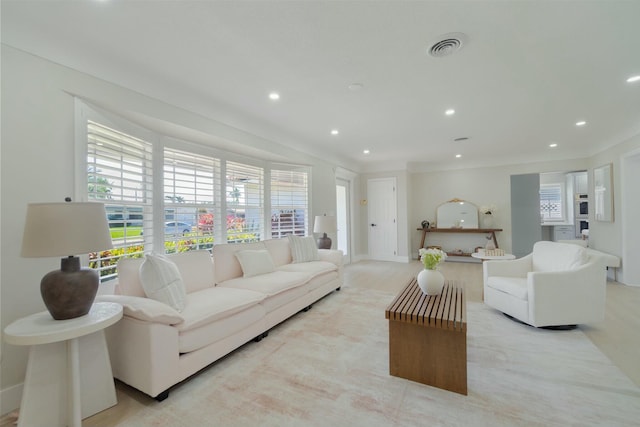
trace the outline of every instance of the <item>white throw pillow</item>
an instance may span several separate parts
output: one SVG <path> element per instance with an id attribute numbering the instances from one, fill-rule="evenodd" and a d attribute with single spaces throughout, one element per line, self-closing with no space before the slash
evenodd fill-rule
<path id="1" fill-rule="evenodd" d="M 180 313 L 185 307 L 186 292 L 184 284 L 180 273 L 177 267 L 173 262 L 163 255 L 147 254 L 144 261 L 140 267 L 139 273 L 141 282 L 146 295 L 150 298 L 164 303 L 170 306 Z"/>
<path id="2" fill-rule="evenodd" d="M 275 265 L 268 251 L 266 250 L 242 250 L 235 253 L 236 256 L 241 266 L 243 273 L 243 277 L 251 277 L 272 272 L 275 271 Z"/>
<path id="3" fill-rule="evenodd" d="M 302 237 L 292 235 L 288 235 L 293 261 L 293 263 L 297 263 L 313 261 L 317 261 L 320 259 L 315 240 L 312 236 Z"/>

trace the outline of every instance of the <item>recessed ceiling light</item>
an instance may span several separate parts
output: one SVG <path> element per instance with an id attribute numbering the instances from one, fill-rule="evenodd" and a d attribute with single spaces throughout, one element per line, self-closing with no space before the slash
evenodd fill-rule
<path id="1" fill-rule="evenodd" d="M 460 154 L 456 154 L 455 156 L 456 158 L 460 158 L 463 156 Z"/>
<path id="2" fill-rule="evenodd" d="M 559 145 L 556 143 L 552 143 L 548 145 L 550 146 L 548 147 L 553 148 L 555 148 Z"/>
<path id="3" fill-rule="evenodd" d="M 269 98 L 272 100 L 278 100 L 280 99 L 280 95 L 276 92 L 273 92 L 269 93 Z"/>
<path id="4" fill-rule="evenodd" d="M 577 123 L 576 121 L 576 126 L 584 126 L 586 123 L 586 121 L 578 121 Z"/>
<path id="5" fill-rule="evenodd" d="M 627 79 L 626 81 L 630 83 L 638 81 L 640 81 L 640 75 L 636 75 Z"/>
<path id="6" fill-rule="evenodd" d="M 364 151 L 363 149 L 363 154 L 367 155 L 370 154 L 370 150 L 369 149 L 365 149 Z"/>
<path id="7" fill-rule="evenodd" d="M 447 109 L 445 112 L 445 114 L 450 116 L 451 115 L 455 114 L 455 110 L 453 109 Z"/>
<path id="8" fill-rule="evenodd" d="M 337 135 L 339 134 L 339 130 L 338 129 L 334 129 L 330 131 L 331 135 Z"/>
<path id="9" fill-rule="evenodd" d="M 354 91 L 358 91 L 360 90 L 365 86 L 361 83 L 353 83 L 348 86 L 348 87 L 349 90 Z"/>

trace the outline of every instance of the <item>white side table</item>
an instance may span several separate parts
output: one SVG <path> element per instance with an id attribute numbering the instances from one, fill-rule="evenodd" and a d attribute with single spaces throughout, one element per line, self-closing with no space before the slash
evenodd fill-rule
<path id="1" fill-rule="evenodd" d="M 94 304 L 87 315 L 70 320 L 54 320 L 48 312 L 42 312 L 17 320 L 4 329 L 5 342 L 16 345 L 31 345 L 29 356 L 18 424 L 19 427 L 34 426 L 68 426 L 81 427 L 81 420 L 116 404 L 117 402 L 113 377 L 104 333 L 104 329 L 121 319 L 123 310 L 121 304 L 101 302 Z"/>

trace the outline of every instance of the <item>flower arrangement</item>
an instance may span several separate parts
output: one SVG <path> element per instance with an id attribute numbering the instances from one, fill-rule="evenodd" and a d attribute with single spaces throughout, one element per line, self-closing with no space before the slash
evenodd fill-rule
<path id="1" fill-rule="evenodd" d="M 489 205 L 487 206 L 481 206 L 480 209 L 480 213 L 484 214 L 485 215 L 493 215 L 494 211 L 495 213 L 496 207 L 493 205 Z"/>
<path id="2" fill-rule="evenodd" d="M 429 249 L 421 248 L 419 251 L 420 259 L 423 264 L 425 269 L 431 270 L 435 270 L 439 264 L 447 258 L 446 253 L 439 249 L 435 249 L 433 248 Z"/>

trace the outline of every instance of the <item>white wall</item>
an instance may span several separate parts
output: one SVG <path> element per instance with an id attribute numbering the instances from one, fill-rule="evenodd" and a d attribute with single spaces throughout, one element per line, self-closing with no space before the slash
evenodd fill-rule
<path id="1" fill-rule="evenodd" d="M 219 140 L 223 150 L 232 147 L 242 154 L 268 153 L 298 163 L 312 166 L 312 218 L 325 212 L 335 212 L 335 175 L 332 165 L 249 133 L 223 124 L 195 112 L 190 112 L 129 90 L 2 45 L 2 129 L 1 182 L 2 204 L 0 213 L 2 239 L 1 243 L 0 326 L 3 329 L 14 320 L 45 309 L 40 296 L 39 283 L 44 274 L 59 267 L 59 258 L 26 259 L 19 256 L 27 204 L 31 202 L 63 201 L 66 196 L 74 197 L 74 94 L 113 110 L 126 112 L 130 118 L 138 114 L 177 124 L 186 129 L 196 130 L 199 135 L 216 135 L 210 140 Z M 8 345 L 2 342 L 0 346 L 2 361 L 0 369 L 0 414 L 13 409 L 19 404 L 19 389 L 14 387 L 23 381 L 26 367 L 27 348 Z"/>
<path id="2" fill-rule="evenodd" d="M 593 169 L 608 163 L 613 163 L 613 186 L 614 222 L 605 222 L 595 221 L 592 208 L 589 213 L 589 247 L 622 257 L 623 222 L 622 217 L 623 213 L 621 191 L 623 184 L 636 190 L 627 191 L 627 194 L 635 192 L 636 200 L 640 199 L 640 190 L 637 182 L 629 182 L 623 183 L 621 178 L 621 157 L 626 154 L 640 149 L 640 134 L 589 158 L 589 197 L 594 200 Z M 636 211 L 625 219 L 630 226 L 635 226 L 639 215 Z M 634 262 L 634 260 L 623 260 L 619 273 L 619 281 L 626 283 L 624 277 L 624 262 Z"/>
<path id="3" fill-rule="evenodd" d="M 479 206 L 495 204 L 494 227 L 504 229 L 496 234 L 500 247 L 509 253 L 512 249 L 510 182 L 511 175 L 532 173 L 566 171 L 586 169 L 587 159 L 571 160 L 469 169 L 426 172 L 417 172 L 410 175 L 411 187 L 409 217 L 412 254 L 416 260 L 422 232 L 417 230 L 421 225 L 421 220 L 435 221 L 437 207 L 442 203 L 455 198 L 466 200 Z M 465 250 L 486 244 L 485 235 L 465 234 L 446 234 L 434 233 L 427 236 L 427 243 L 440 245 L 447 250 L 460 249 Z"/>

